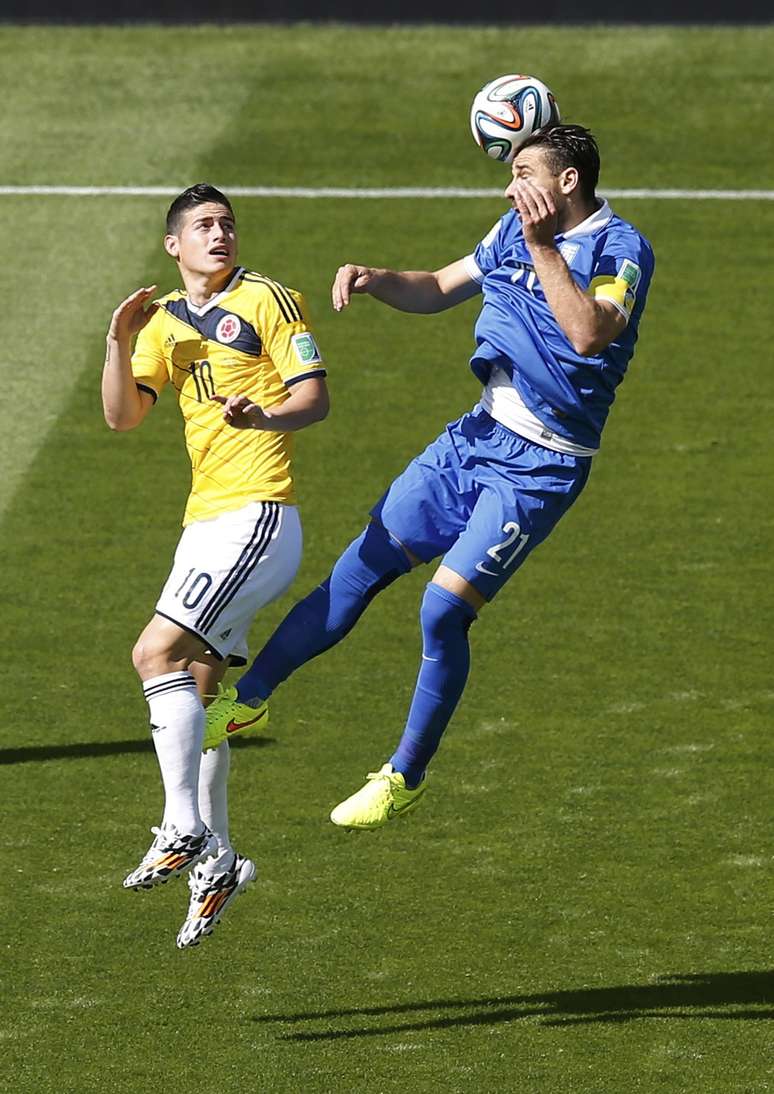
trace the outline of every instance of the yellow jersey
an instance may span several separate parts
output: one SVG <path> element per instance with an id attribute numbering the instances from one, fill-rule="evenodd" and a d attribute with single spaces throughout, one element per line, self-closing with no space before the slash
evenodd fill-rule
<path id="1" fill-rule="evenodd" d="M 156 398 L 168 382 L 174 387 L 185 424 L 185 439 L 192 466 L 192 485 L 182 524 L 208 519 L 256 500 L 294 503 L 295 497 L 291 469 L 292 433 L 234 429 L 223 420 L 221 405 L 211 400 L 212 395 L 244 394 L 267 411 L 287 400 L 292 385 L 310 377 L 325 377 L 326 371 L 309 325 L 303 296 L 263 275 L 238 267 L 224 290 L 200 308 L 191 304 L 184 290 L 176 290 L 161 298 L 155 314 L 138 336 L 131 363 L 137 387 Z"/>

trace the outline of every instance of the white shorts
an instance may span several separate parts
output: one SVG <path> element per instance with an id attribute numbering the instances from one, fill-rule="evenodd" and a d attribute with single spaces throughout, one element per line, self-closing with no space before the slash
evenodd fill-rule
<path id="1" fill-rule="evenodd" d="M 274 502 L 254 502 L 210 520 L 192 523 L 184 529 L 176 551 L 173 566 L 156 606 L 156 612 L 203 640 L 211 653 L 221 660 L 228 658 L 235 664 L 244 664 L 247 656 L 247 635 L 257 611 L 283 593 L 294 579 L 301 560 L 302 540 L 300 520 L 296 507 Z"/>

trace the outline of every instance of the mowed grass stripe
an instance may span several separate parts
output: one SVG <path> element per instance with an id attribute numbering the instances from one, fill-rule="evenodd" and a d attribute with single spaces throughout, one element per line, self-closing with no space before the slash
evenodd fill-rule
<path id="1" fill-rule="evenodd" d="M 186 175 L 211 131 L 210 106 L 216 103 L 220 121 L 234 125 L 246 91 L 253 98 L 249 110 L 240 112 L 232 164 L 216 176 L 275 186 L 400 186 L 408 176 L 431 186 L 447 186 L 463 177 L 468 186 L 493 186 L 492 162 L 473 148 L 466 118 L 474 92 L 494 74 L 520 69 L 540 76 L 556 92 L 565 120 L 591 125 L 601 143 L 607 185 L 662 188 L 700 182 L 703 188 L 760 188 L 770 176 L 774 87 L 769 77 L 774 28 L 610 27 L 389 27 L 378 30 L 345 26 L 88 28 L 1 27 L 5 83 L 4 116 L 0 121 L 4 183 L 21 185 L 41 182 L 158 185 Z M 717 109 L 718 88 L 734 88 L 723 111 Z M 341 61 L 355 57 L 365 78 L 357 78 Z M 217 82 L 217 96 L 204 93 Z"/>
<path id="2" fill-rule="evenodd" d="M 12 304 L 5 310 L 3 343 L 0 349 L 0 372 L 4 397 L 0 403 L 0 458 L 4 470 L 0 480 L 0 518 L 17 490 L 24 490 L 24 476 L 63 412 L 82 373 L 89 372 L 97 385 L 104 353 L 103 338 L 114 306 L 138 285 L 135 272 L 148 268 L 149 238 L 159 234 L 159 211 L 148 202 L 114 201 L 95 207 L 57 199 L 41 204 L 9 198 L 3 208 L 8 224 L 24 224 L 24 246 L 15 250 L 13 262 L 4 262 L 0 268 L 0 295 Z M 92 474 L 93 468 L 79 468 L 79 475 Z M 29 506 L 29 494 L 21 500 Z"/>
<path id="3" fill-rule="evenodd" d="M 3 212 L 7 223 L 25 227 L 0 270 L 0 294 L 14 303 L 4 314 L 0 369 L 4 398 L 0 407 L 0 520 L 16 490 L 23 488 L 24 474 L 70 398 L 82 372 L 88 369 L 97 383 L 104 352 L 100 341 L 116 304 L 141 284 L 149 284 L 147 270 L 158 270 L 169 280 L 175 268 L 160 265 L 158 255 L 168 194 L 162 189 L 153 203 L 123 200 L 109 193 L 106 202 L 80 206 L 53 194 L 50 201 L 29 203 L 11 186 L 4 195 Z M 0 121 L 0 132 L 14 152 L 4 169 L 58 172 L 63 163 L 79 162 L 91 175 L 133 147 L 139 160 L 152 145 L 190 182 L 199 178 L 203 139 L 191 141 L 188 129 L 175 124 L 175 110 L 138 117 L 136 104 L 143 100 L 150 84 L 161 100 L 175 101 L 180 89 L 179 75 L 165 61 L 164 36 L 145 35 L 145 48 L 136 51 L 133 31 L 123 35 L 94 29 L 0 28 L 0 45 L 13 117 L 7 114 Z M 213 98 L 204 98 L 197 108 L 197 129 L 214 145 L 232 119 Z M 236 112 L 241 108 L 250 90 L 230 69 L 221 75 L 220 89 Z M 205 39 L 194 34 L 192 60 L 202 64 L 210 51 Z M 39 52 L 48 59 L 37 76 L 30 75 L 29 62 Z M 101 130 L 109 113 L 114 123 Z M 13 49 L 23 44 L 23 58 Z M 120 77 L 121 94 L 114 94 Z"/>

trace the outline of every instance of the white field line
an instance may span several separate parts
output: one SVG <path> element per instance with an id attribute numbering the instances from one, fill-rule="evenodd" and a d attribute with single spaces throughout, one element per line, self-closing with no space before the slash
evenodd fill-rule
<path id="1" fill-rule="evenodd" d="M 478 199 L 502 197 L 502 189 L 484 189 L 457 187 L 396 187 L 392 188 L 304 187 L 235 187 L 223 186 L 223 190 L 230 196 L 244 198 L 339 199 Z M 78 197 L 120 196 L 141 197 L 173 197 L 185 188 L 129 186 L 102 187 L 92 186 L 22 186 L 0 185 L 0 196 L 55 196 Z M 727 200 L 736 201 L 759 200 L 774 201 L 774 190 L 650 189 L 602 189 L 603 196 L 616 199 L 679 200 Z"/>

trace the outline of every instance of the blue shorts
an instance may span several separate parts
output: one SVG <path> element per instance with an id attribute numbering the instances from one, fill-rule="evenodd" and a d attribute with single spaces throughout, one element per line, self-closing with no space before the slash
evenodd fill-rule
<path id="1" fill-rule="evenodd" d="M 447 426 L 446 430 L 406 467 L 371 511 L 372 516 L 424 563 L 443 554 L 442 563 L 469 582 L 488 600 L 494 596 L 537 545 L 545 539 L 582 490 L 590 472 L 591 458 L 562 454 L 533 443 L 502 426 L 480 407 Z"/>

